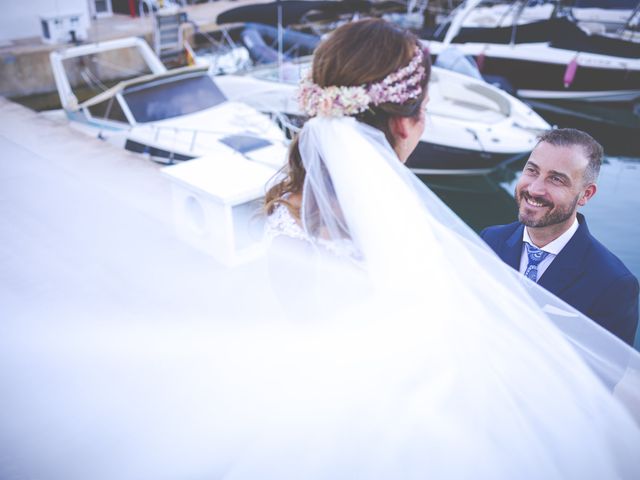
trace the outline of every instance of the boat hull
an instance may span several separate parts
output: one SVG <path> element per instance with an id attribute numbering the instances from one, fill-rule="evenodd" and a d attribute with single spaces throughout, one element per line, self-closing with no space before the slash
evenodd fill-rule
<path id="1" fill-rule="evenodd" d="M 524 158 L 529 152 L 504 153 L 488 152 L 479 152 L 475 150 L 464 149 L 421 141 L 407 161 L 406 166 L 415 173 L 421 175 L 474 175 L 487 173 L 499 167 Z"/>
<path id="2" fill-rule="evenodd" d="M 631 71 L 622 69 L 600 68 L 578 65 L 574 78 L 570 85 L 565 85 L 564 79 L 567 68 L 566 64 L 526 60 L 511 58 L 485 56 L 482 74 L 500 76 L 507 79 L 521 98 L 573 99 L 574 100 L 631 102 L 636 99 L 640 98 L 640 71 Z"/>
<path id="3" fill-rule="evenodd" d="M 613 105 L 590 104 L 572 101 L 547 101 L 530 100 L 529 104 L 549 122 L 561 128 L 576 128 L 587 132 L 602 144 L 607 154 L 618 155 L 636 155 L 640 150 L 640 112 L 636 115 L 631 109 Z"/>

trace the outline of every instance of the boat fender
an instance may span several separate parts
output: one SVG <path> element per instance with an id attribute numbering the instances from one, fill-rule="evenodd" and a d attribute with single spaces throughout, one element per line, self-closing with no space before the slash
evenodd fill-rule
<path id="1" fill-rule="evenodd" d="M 476 59 L 475 59 L 477 67 L 480 72 L 483 70 L 486 56 L 483 50 L 479 55 L 477 55 Z"/>
<path id="2" fill-rule="evenodd" d="M 577 57 L 576 55 L 569 63 L 565 71 L 563 80 L 565 88 L 569 88 L 574 81 L 578 66 Z"/>

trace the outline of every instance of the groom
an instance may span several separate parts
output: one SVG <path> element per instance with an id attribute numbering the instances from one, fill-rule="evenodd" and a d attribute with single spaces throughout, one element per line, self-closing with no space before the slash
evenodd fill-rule
<path id="1" fill-rule="evenodd" d="M 575 129 L 556 129 L 543 135 L 529 157 L 515 190 L 519 223 L 487 227 L 480 235 L 502 260 L 583 313 L 629 344 L 633 344 L 638 321 L 638 281 L 619 259 L 590 234 L 584 216 L 576 212 L 578 207 L 586 204 L 596 193 L 596 182 L 602 159 L 603 149 L 590 135 Z"/>

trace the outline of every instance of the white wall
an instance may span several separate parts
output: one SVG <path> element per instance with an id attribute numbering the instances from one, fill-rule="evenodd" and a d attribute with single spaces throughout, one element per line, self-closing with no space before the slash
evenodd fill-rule
<path id="1" fill-rule="evenodd" d="M 82 14 L 87 26 L 90 20 L 89 0 L 0 0 L 0 44 L 11 40 L 29 37 L 41 37 L 41 31 L 40 16 L 58 15 L 67 13 Z"/>

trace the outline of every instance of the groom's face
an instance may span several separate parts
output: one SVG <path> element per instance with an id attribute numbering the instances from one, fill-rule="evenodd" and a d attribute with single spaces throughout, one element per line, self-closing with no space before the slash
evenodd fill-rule
<path id="1" fill-rule="evenodd" d="M 520 222 L 529 227 L 538 227 L 559 226 L 561 231 L 564 227 L 569 228 L 576 216 L 577 206 L 587 202 L 583 200 L 585 187 L 584 176 L 588 161 L 580 146 L 557 146 L 542 141 L 533 151 L 526 164 L 516 187 L 515 198 L 517 203 Z"/>

